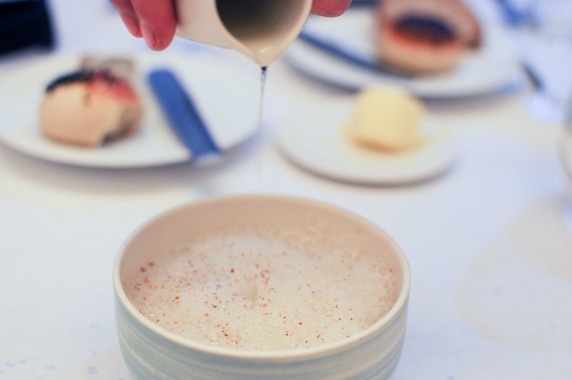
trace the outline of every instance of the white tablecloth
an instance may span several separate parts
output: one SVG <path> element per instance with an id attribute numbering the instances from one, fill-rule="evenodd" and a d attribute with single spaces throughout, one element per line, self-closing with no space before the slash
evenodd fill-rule
<path id="1" fill-rule="evenodd" d="M 261 135 L 229 153 L 221 163 L 204 167 L 186 163 L 157 168 L 122 170 L 89 169 L 46 162 L 0 146 L 0 379 L 128 379 L 116 336 L 111 271 L 118 249 L 132 231 L 145 220 L 170 207 L 209 196 L 250 192 L 293 194 L 328 201 L 363 215 L 389 232 L 403 248 L 411 264 L 412 276 L 408 329 L 396 380 L 436 379 L 449 380 L 484 379 L 570 379 L 572 375 L 572 226 L 565 219 L 566 204 L 570 212 L 569 187 L 558 160 L 557 149 L 561 127 L 532 118 L 526 110 L 530 94 L 526 88 L 481 98 L 428 103 L 429 110 L 453 125 L 459 137 L 459 156 L 453 168 L 439 179 L 411 186 L 391 187 L 349 185 L 314 176 L 287 162 L 272 143 L 275 129 L 286 113 L 306 107 L 314 112 L 351 100 L 351 94 L 300 77 L 282 62 L 272 65 L 268 82 L 265 126 Z M 59 51 L 102 49 L 145 49 L 143 43 L 129 36 L 107 2 L 54 0 L 52 6 L 59 36 Z M 32 52 L 3 59 L 0 70 L 8 70 L 37 53 Z M 179 41 L 172 49 L 189 48 Z"/>

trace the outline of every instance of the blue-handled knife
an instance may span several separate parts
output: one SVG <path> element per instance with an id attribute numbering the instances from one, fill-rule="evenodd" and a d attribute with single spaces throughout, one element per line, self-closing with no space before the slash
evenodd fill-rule
<path id="1" fill-rule="evenodd" d="M 181 83 L 172 71 L 168 69 L 154 69 L 148 75 L 148 81 L 152 90 L 172 128 L 180 140 L 190 151 L 193 159 L 197 159 L 207 155 L 219 154 L 221 150 L 218 146 L 210 134 L 199 112 L 194 104 L 190 93 L 183 87 Z"/>
<path id="2" fill-rule="evenodd" d="M 500 10 L 505 23 L 511 27 L 530 27 L 533 29 L 539 27 L 539 21 L 536 9 L 536 2 L 527 2 L 531 4 L 524 7 L 520 7 L 514 3 L 514 0 L 495 0 Z"/>
<path id="3" fill-rule="evenodd" d="M 404 78 L 411 78 L 413 75 L 383 64 L 377 59 L 352 50 L 350 48 L 311 33 L 305 30 L 303 30 L 298 37 L 300 40 L 337 58 L 352 64 L 379 73 Z"/>

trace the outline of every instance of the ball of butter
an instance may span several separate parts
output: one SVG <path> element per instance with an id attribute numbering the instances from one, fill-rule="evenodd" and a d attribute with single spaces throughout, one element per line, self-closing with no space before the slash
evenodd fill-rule
<path id="1" fill-rule="evenodd" d="M 375 149 L 395 151 L 414 148 L 422 143 L 421 126 L 421 120 L 424 110 L 424 105 L 416 98 L 400 87 L 389 85 L 368 87 L 359 92 L 356 98 L 353 113 L 346 129 L 347 135 L 355 142 L 361 145 Z"/>

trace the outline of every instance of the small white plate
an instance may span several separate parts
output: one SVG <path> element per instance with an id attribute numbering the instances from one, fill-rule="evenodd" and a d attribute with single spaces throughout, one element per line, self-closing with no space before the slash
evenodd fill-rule
<path id="1" fill-rule="evenodd" d="M 281 152 L 294 163 L 311 172 L 328 178 L 345 182 L 374 185 L 403 185 L 426 181 L 437 177 L 446 172 L 454 163 L 456 156 L 455 138 L 450 129 L 442 126 L 431 115 L 426 115 L 423 120 L 424 143 L 418 148 L 394 153 L 379 151 L 362 147 L 350 141 L 345 135 L 343 129 L 351 114 L 351 109 L 338 107 L 334 112 L 301 115 L 280 126 L 277 132 L 276 141 Z"/>
<path id="2" fill-rule="evenodd" d="M 484 95 L 501 89 L 514 81 L 519 71 L 517 51 L 508 34 L 498 25 L 488 24 L 483 29 L 483 44 L 478 50 L 466 53 L 457 67 L 446 73 L 428 76 L 398 77 L 372 71 L 341 60 L 302 41 L 297 41 L 290 47 L 285 56 L 286 62 L 299 71 L 313 78 L 342 87 L 357 90 L 369 85 L 388 83 L 398 84 L 407 88 L 411 93 L 424 98 L 448 98 L 466 96 Z M 338 19 L 334 20 L 321 17 L 311 17 L 306 24 L 305 30 L 312 34 L 349 48 L 366 56 L 374 57 L 376 53 L 375 26 L 375 12 L 370 8 L 351 9 Z"/>
<path id="3" fill-rule="evenodd" d="M 36 158 L 73 165 L 106 168 L 127 168 L 155 166 L 184 162 L 192 158 L 190 153 L 171 130 L 145 80 L 148 71 L 155 68 L 171 68 L 191 92 L 194 100 L 207 126 L 218 146 L 224 151 L 241 143 L 257 130 L 259 101 L 259 68 L 252 65 L 252 72 L 245 66 L 227 64 L 206 55 L 177 55 L 150 52 L 133 56 L 139 74 L 135 84 L 142 95 L 145 115 L 140 129 L 132 136 L 95 148 L 85 148 L 57 143 L 42 135 L 38 121 L 38 111 L 46 85 L 58 76 L 78 68 L 79 55 L 50 55 L 30 62 L 16 69 L 4 71 L 0 76 L 0 141 L 18 151 Z"/>

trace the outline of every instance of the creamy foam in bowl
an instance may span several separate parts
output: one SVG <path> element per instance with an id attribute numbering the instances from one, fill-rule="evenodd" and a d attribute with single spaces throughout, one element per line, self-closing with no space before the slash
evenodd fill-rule
<path id="1" fill-rule="evenodd" d="M 298 198 L 254 195 L 217 198 L 194 203 L 172 210 L 148 222 L 131 237 L 121 251 L 115 269 L 116 311 L 120 343 L 126 362 L 136 379 L 168 378 L 181 379 L 204 378 L 298 378 L 302 372 L 308 378 L 388 378 L 397 365 L 405 329 L 407 299 L 409 291 L 409 272 L 406 260 L 399 248 L 382 230 L 356 215 L 326 204 Z"/>

